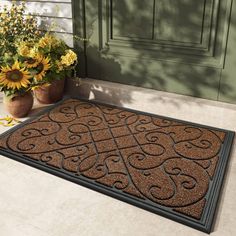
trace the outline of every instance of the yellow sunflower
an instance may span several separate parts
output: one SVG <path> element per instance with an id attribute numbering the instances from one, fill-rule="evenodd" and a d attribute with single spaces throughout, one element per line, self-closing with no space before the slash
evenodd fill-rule
<path id="1" fill-rule="evenodd" d="M 36 76 L 34 76 L 37 81 L 39 81 L 43 79 L 44 76 L 45 78 L 46 73 L 50 68 L 50 62 L 49 58 L 43 57 L 41 57 L 41 59 L 38 64 L 36 69 L 37 69 L 38 72 L 34 75 Z"/>
<path id="2" fill-rule="evenodd" d="M 31 78 L 30 74 L 25 68 L 21 68 L 21 67 L 18 61 L 14 61 L 16 62 L 12 65 L 12 67 L 7 66 L 1 68 L 0 79 L 0 83 L 3 87 L 7 87 L 9 89 L 19 89 L 23 87 L 27 88 L 30 83 L 29 79 Z"/>
<path id="3" fill-rule="evenodd" d="M 37 60 L 34 58 L 27 58 L 25 62 L 24 62 L 27 68 L 32 68 L 37 67 L 39 63 L 38 60 Z"/>
<path id="4" fill-rule="evenodd" d="M 55 46 L 56 45 L 58 44 L 58 40 L 52 35 L 48 34 L 47 33 L 44 37 L 39 40 L 38 45 L 38 46 L 42 48 Z"/>
<path id="5" fill-rule="evenodd" d="M 27 68 L 33 68 L 37 67 L 42 60 L 44 58 L 39 54 L 37 54 L 33 57 L 29 57 L 24 61 L 26 62 L 24 62 Z"/>

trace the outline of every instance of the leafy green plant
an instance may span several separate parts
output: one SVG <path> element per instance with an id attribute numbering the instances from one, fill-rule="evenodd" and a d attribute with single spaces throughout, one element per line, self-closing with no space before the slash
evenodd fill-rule
<path id="1" fill-rule="evenodd" d="M 77 62 L 77 55 L 67 46 L 65 42 L 49 32 L 39 30 L 37 20 L 36 18 L 30 15 L 26 16 L 26 6 L 24 2 L 19 4 L 13 3 L 9 10 L 6 6 L 5 6 L 0 14 L 0 91 L 3 91 L 8 97 L 18 93 L 23 93 L 39 86 L 50 84 L 54 80 L 70 77 L 73 71 L 76 77 L 75 69 Z"/>

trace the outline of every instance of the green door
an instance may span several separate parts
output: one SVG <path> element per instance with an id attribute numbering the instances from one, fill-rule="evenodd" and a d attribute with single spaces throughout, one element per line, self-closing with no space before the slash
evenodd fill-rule
<path id="1" fill-rule="evenodd" d="M 232 0 L 126 0 L 77 0 L 73 2 L 75 23 L 75 32 L 90 40 L 86 43 L 78 45 L 83 49 L 84 57 L 81 61 L 83 75 L 92 78 L 116 82 L 182 94 L 217 100 L 221 100 L 234 102 L 236 91 L 236 85 L 231 86 L 232 80 L 231 75 L 236 73 L 235 66 L 232 71 L 228 72 L 227 63 L 227 50 L 228 33 L 230 22 L 230 15 L 232 8 Z M 236 36 L 233 32 L 231 41 Z M 230 57 L 236 58 L 235 54 Z M 232 45 L 232 50 L 236 51 Z"/>

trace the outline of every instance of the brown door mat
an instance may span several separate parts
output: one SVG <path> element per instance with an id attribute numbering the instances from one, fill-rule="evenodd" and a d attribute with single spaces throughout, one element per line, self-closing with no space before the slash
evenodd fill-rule
<path id="1" fill-rule="evenodd" d="M 209 233 L 211 230 L 226 167 L 229 156 L 234 134 L 233 132 L 146 113 L 85 100 L 77 99 L 67 99 L 49 108 L 39 115 L 11 129 L 0 137 L 0 154 L 56 175 L 111 196 L 195 228 Z"/>

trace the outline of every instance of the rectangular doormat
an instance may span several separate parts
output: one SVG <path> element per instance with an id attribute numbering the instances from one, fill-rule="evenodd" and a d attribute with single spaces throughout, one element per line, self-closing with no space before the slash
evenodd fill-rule
<path id="1" fill-rule="evenodd" d="M 234 133 L 230 131 L 215 128 L 123 108 L 116 107 L 90 101 L 78 99 L 67 99 L 46 110 L 38 116 L 31 119 L 17 126 L 0 136 L 0 154 L 53 174 L 111 196 L 205 232 L 210 232 L 213 222 L 233 139 Z"/>

